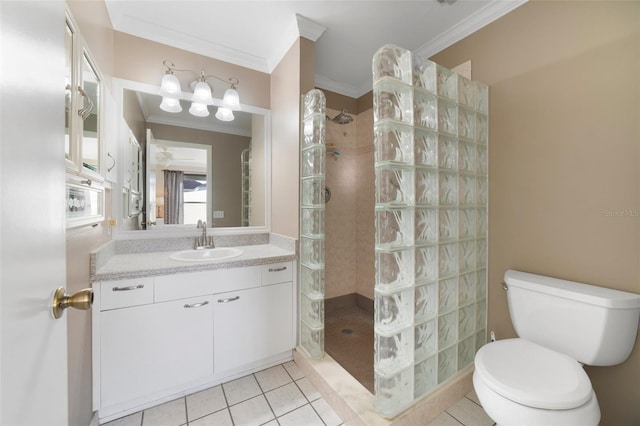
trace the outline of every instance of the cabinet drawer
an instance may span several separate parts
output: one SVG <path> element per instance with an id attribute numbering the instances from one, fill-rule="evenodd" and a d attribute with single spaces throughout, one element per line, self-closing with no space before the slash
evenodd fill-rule
<path id="1" fill-rule="evenodd" d="M 267 285 L 292 281 L 293 271 L 292 262 L 281 262 L 283 263 L 278 263 L 266 265 L 262 266 L 262 284 Z"/>
<path id="2" fill-rule="evenodd" d="M 261 266 L 251 266 L 253 267 L 222 269 L 207 271 L 160 276 L 155 278 L 155 302 L 165 301 L 198 296 L 241 290 L 260 286 L 261 280 Z"/>
<path id="3" fill-rule="evenodd" d="M 101 282 L 100 287 L 100 296 L 101 300 L 100 309 L 105 310 L 145 304 L 153 303 L 154 289 L 154 282 L 152 277 L 113 281 Z"/>

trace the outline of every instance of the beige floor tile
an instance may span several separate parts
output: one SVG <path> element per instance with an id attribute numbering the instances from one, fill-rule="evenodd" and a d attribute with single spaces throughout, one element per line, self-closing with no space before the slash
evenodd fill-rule
<path id="1" fill-rule="evenodd" d="M 191 421 L 205 416 L 223 409 L 227 407 L 225 397 L 221 386 L 215 386 L 215 387 L 204 390 L 186 397 L 188 420 Z"/>
<path id="2" fill-rule="evenodd" d="M 178 426 L 186 424 L 187 420 L 186 416 L 185 399 L 180 397 L 179 399 L 168 402 L 161 405 L 144 410 L 142 426 L 155 426 L 159 425 L 168 426 Z"/>
<path id="3" fill-rule="evenodd" d="M 481 407 L 469 399 L 463 398 L 457 402 L 447 410 L 450 415 L 466 426 L 491 426 L 495 424 L 493 420 L 487 415 Z"/>
<path id="4" fill-rule="evenodd" d="M 309 404 L 295 410 L 283 416 L 278 418 L 279 426 L 324 426 L 323 421 Z"/>
<path id="5" fill-rule="evenodd" d="M 230 406 L 249 399 L 259 395 L 262 393 L 257 381 L 253 375 L 249 375 L 222 385 L 227 402 Z"/>
<path id="6" fill-rule="evenodd" d="M 189 422 L 189 426 L 233 426 L 233 424 L 229 410 L 225 408 L 225 409 L 219 411 L 201 418 Z"/>
<path id="7" fill-rule="evenodd" d="M 337 426 L 343 423 L 341 419 L 334 411 L 330 405 L 322 398 L 315 401 L 311 404 L 315 410 L 319 415 L 325 424 L 327 426 Z"/>
<path id="8" fill-rule="evenodd" d="M 480 401 L 479 400 L 475 391 L 472 391 L 466 395 L 466 397 L 474 402 L 479 405 L 481 405 Z"/>
<path id="9" fill-rule="evenodd" d="M 264 424 L 274 419 L 274 415 L 265 398 L 262 394 L 258 396 L 230 407 L 230 412 L 235 426 L 255 426 Z"/>
<path id="10" fill-rule="evenodd" d="M 128 416 L 117 419 L 104 424 L 102 426 L 140 426 L 142 423 L 142 412 L 138 412 Z"/>
<path id="11" fill-rule="evenodd" d="M 277 418 L 304 405 L 308 403 L 308 401 L 299 389 L 294 383 L 290 383 L 290 384 L 280 387 L 266 393 L 265 395 Z"/>
<path id="12" fill-rule="evenodd" d="M 255 373 L 255 376 L 262 389 L 265 393 L 271 390 L 284 385 L 293 381 L 282 365 L 277 365 L 277 366 L 264 370 Z"/>
<path id="13" fill-rule="evenodd" d="M 426 426 L 464 426 L 450 415 L 446 412 L 444 412 Z"/>

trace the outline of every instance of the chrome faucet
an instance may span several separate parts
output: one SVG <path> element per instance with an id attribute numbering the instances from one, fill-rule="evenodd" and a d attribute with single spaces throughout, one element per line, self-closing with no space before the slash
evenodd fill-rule
<path id="1" fill-rule="evenodd" d="M 202 228 L 202 234 L 195 238 L 194 245 L 194 249 L 198 250 L 201 249 L 216 248 L 213 240 L 213 236 L 207 236 L 207 225 L 205 221 L 199 220 L 198 219 L 197 228 Z"/>

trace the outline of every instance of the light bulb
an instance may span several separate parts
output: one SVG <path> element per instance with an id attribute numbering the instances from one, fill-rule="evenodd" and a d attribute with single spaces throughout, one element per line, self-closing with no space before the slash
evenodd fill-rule
<path id="1" fill-rule="evenodd" d="M 222 105 L 225 108 L 234 111 L 240 110 L 240 106 L 239 95 L 237 91 L 233 86 L 226 90 L 223 98 Z"/>
<path id="2" fill-rule="evenodd" d="M 215 115 L 215 117 L 221 121 L 233 121 L 234 117 L 233 112 L 229 109 L 223 107 L 219 107 Z"/>
<path id="3" fill-rule="evenodd" d="M 211 104 L 211 89 L 209 85 L 204 81 L 198 81 L 194 88 L 194 93 L 192 99 L 193 102 L 203 104 Z"/>
<path id="4" fill-rule="evenodd" d="M 161 95 L 165 97 L 169 97 L 176 98 L 181 95 L 181 89 L 180 82 L 174 74 L 170 73 L 166 73 L 162 78 L 161 87 Z"/>
<path id="5" fill-rule="evenodd" d="M 206 104 L 196 102 L 192 102 L 191 106 L 189 110 L 189 113 L 195 116 L 201 117 L 205 117 L 209 116 L 209 111 Z"/>
<path id="6" fill-rule="evenodd" d="M 163 97 L 160 106 L 161 109 L 168 112 L 174 113 L 178 113 L 182 111 L 182 107 L 181 107 L 179 99 L 167 97 Z"/>

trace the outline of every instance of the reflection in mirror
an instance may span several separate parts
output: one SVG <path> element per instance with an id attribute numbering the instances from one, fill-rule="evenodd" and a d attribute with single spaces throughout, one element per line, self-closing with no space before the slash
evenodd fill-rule
<path id="1" fill-rule="evenodd" d="M 256 227 L 267 228 L 267 195 L 268 111 L 257 108 L 247 107 L 250 111 L 234 111 L 235 120 L 228 122 L 219 121 L 212 113 L 207 117 L 196 117 L 188 114 L 189 101 L 181 100 L 183 113 L 168 113 L 159 108 L 162 99 L 160 95 L 124 88 L 122 92 L 122 103 L 123 125 L 127 127 L 145 149 L 142 163 L 138 169 L 144 174 L 144 210 L 139 217 L 124 217 L 124 230 L 142 229 L 161 230 L 183 225 L 194 228 L 198 220 L 206 221 L 208 226 L 217 228 Z M 124 176 L 123 190 L 129 177 Z"/>
<path id="2" fill-rule="evenodd" d="M 199 220 L 212 223 L 212 210 L 207 207 L 212 205 L 212 191 L 209 182 L 212 175 L 211 170 L 212 163 L 211 158 L 212 147 L 199 144 L 191 144 L 168 140 L 160 140 L 154 137 L 154 141 L 148 145 L 147 158 L 147 179 L 149 192 L 148 197 L 155 193 L 155 224 L 197 224 Z M 155 181 L 155 188 L 151 187 Z"/>

